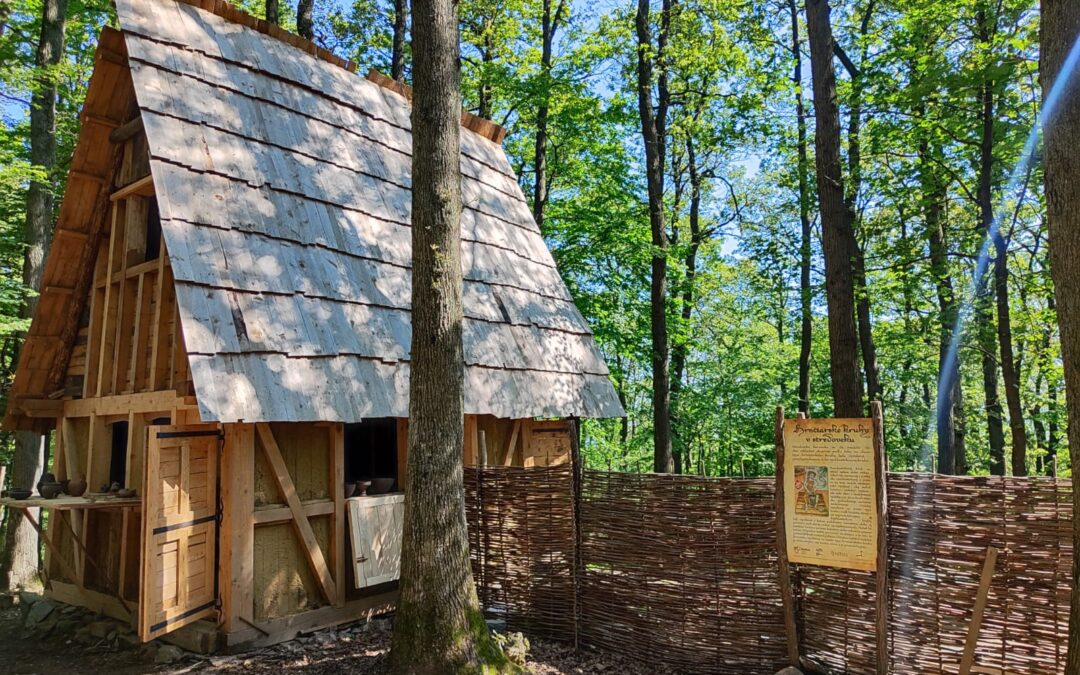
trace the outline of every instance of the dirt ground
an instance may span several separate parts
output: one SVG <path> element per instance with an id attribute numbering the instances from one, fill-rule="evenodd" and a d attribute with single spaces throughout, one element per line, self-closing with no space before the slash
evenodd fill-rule
<path id="1" fill-rule="evenodd" d="M 334 673 L 367 674 L 383 673 L 390 640 L 390 620 L 381 619 L 336 630 L 323 631 L 280 645 L 239 655 L 207 657 L 186 653 L 170 664 L 154 663 L 154 653 L 138 647 L 118 648 L 116 642 L 103 639 L 97 644 L 77 640 L 73 632 L 59 625 L 45 634 L 23 628 L 23 610 L 16 606 L 0 612 L 0 673 L 7 675 L 78 675 L 85 674 L 132 675 L 144 673 L 220 673 L 224 675 L 258 675 L 274 673 Z M 656 668 L 630 662 L 614 655 L 591 653 L 575 654 L 572 648 L 558 643 L 532 640 L 527 664 L 530 671 L 538 675 L 644 675 L 657 673 Z"/>

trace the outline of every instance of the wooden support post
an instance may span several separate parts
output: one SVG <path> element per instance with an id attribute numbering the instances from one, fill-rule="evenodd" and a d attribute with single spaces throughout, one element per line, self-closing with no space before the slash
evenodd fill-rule
<path id="1" fill-rule="evenodd" d="M 511 433 L 507 445 L 503 461 L 503 466 L 513 466 L 519 437 L 522 425 L 522 420 L 514 420 Z"/>
<path id="2" fill-rule="evenodd" d="M 482 429 L 478 431 L 478 463 L 482 468 L 488 464 L 488 455 L 486 437 L 486 432 Z"/>
<path id="3" fill-rule="evenodd" d="M 278 445 L 267 423 L 258 423 L 255 428 L 265 456 L 272 470 L 272 474 L 282 495 L 285 499 L 292 513 L 294 526 L 301 539 L 309 565 L 324 597 L 329 603 L 335 603 L 337 596 L 337 589 L 324 556 L 302 506 Z"/>
<path id="4" fill-rule="evenodd" d="M 226 633 L 238 631 L 253 617 L 254 605 L 253 579 L 254 575 L 254 513 L 255 430 L 253 424 L 224 424 L 224 444 L 221 460 L 220 478 L 221 522 L 219 534 L 219 588 L 222 605 L 221 624 Z"/>
<path id="5" fill-rule="evenodd" d="M 408 434 L 408 418 L 397 418 L 397 489 L 404 492 L 407 472 Z"/>
<path id="6" fill-rule="evenodd" d="M 876 601 L 875 613 L 876 633 L 876 654 L 877 674 L 886 675 L 889 671 L 889 563 L 887 519 L 887 463 L 884 444 L 883 413 L 881 401 L 872 401 L 871 406 L 873 437 L 877 526 Z"/>
<path id="7" fill-rule="evenodd" d="M 982 622 L 998 554 L 998 549 L 990 545 L 987 550 L 976 599 L 968 632 L 966 639 L 959 672 L 960 675 L 969 675 L 972 671 L 975 653 Z"/>
<path id="8" fill-rule="evenodd" d="M 778 405 L 775 417 L 776 474 L 775 481 L 775 509 L 780 591 L 784 618 L 788 664 L 796 668 L 800 667 L 798 635 L 795 612 L 795 605 L 787 547 L 785 507 L 784 469 L 785 455 L 784 432 L 784 408 Z"/>
<path id="9" fill-rule="evenodd" d="M 465 415 L 464 420 L 464 450 L 463 463 L 466 467 L 476 465 L 477 461 L 478 431 L 477 416 L 473 415 Z"/>
<path id="10" fill-rule="evenodd" d="M 344 424 L 334 423 L 329 427 L 330 443 L 330 461 L 332 481 L 331 490 L 335 506 L 332 518 L 331 541 L 330 550 L 333 557 L 333 574 L 336 585 L 337 596 L 334 602 L 335 606 L 344 606 L 346 600 L 345 567 L 345 543 L 346 515 L 344 491 Z"/>

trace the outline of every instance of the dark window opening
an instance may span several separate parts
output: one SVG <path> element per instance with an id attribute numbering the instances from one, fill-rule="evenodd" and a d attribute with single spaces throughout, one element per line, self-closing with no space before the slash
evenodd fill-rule
<path id="1" fill-rule="evenodd" d="M 171 425 L 171 418 L 166 416 L 167 417 L 161 417 L 153 418 L 150 423 L 152 425 Z"/>
<path id="2" fill-rule="evenodd" d="M 144 260 L 147 261 L 158 259 L 160 252 L 162 231 L 158 206 L 156 199 L 151 198 L 147 214 L 146 234 L 145 243 L 146 247 Z"/>
<path id="3" fill-rule="evenodd" d="M 393 418 L 378 418 L 354 424 L 346 424 L 344 430 L 344 458 L 345 482 L 350 483 L 383 478 L 384 490 L 379 490 L 380 485 L 369 488 L 368 493 L 373 494 L 402 488 L 396 485 L 397 467 L 397 421 Z"/>
<path id="4" fill-rule="evenodd" d="M 115 482 L 123 488 L 125 484 L 128 448 L 128 437 L 129 425 L 127 421 L 121 421 L 112 424 L 111 454 L 109 474 L 110 487 Z"/>

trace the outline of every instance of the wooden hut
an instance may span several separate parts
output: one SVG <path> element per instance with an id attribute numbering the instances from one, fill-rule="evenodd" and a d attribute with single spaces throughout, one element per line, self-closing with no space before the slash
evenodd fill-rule
<path id="1" fill-rule="evenodd" d="M 169 635 L 201 650 L 273 642 L 306 630 L 348 621 L 393 601 L 402 495 L 346 499 L 344 483 L 383 477 L 400 486 L 407 432 L 410 325 L 410 113 L 407 89 L 362 76 L 327 51 L 214 0 L 116 0 L 120 29 L 102 33 L 82 118 L 82 127 L 29 335 L 22 351 L 5 421 L 6 427 L 56 433 L 51 468 L 62 481 L 82 473 L 91 487 L 87 496 L 21 502 L 48 506 L 48 594 L 133 622 L 143 639 Z M 571 418 L 623 414 L 603 361 L 555 266 L 499 143 L 503 130 L 465 113 L 461 143 L 466 385 L 466 461 L 541 466 L 568 460 Z M 139 490 L 128 500 L 94 494 L 113 482 Z"/>

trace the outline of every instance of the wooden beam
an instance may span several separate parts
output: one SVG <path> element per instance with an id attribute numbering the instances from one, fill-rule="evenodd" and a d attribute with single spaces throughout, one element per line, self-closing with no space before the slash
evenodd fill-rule
<path id="1" fill-rule="evenodd" d="M 344 490 L 344 425 L 339 423 L 329 426 L 329 446 L 332 485 L 330 492 L 333 496 L 334 507 L 330 550 L 333 557 L 333 574 L 337 589 L 336 606 L 344 606 L 346 600 L 345 561 L 346 516 Z"/>
<path id="2" fill-rule="evenodd" d="M 103 416 L 112 415 L 125 415 L 130 412 L 143 413 L 168 413 L 175 407 L 189 408 L 197 405 L 194 395 L 182 397 L 172 390 L 155 391 L 113 395 L 96 398 L 64 400 L 63 414 L 68 417 L 86 417 L 94 414 Z"/>
<path id="3" fill-rule="evenodd" d="M 292 521 L 296 531 L 300 538 L 313 574 L 326 600 L 331 603 L 337 602 L 337 589 L 325 558 L 303 509 L 279 447 L 267 423 L 258 423 L 256 429 L 261 447 L 270 466 L 275 480 L 292 513 Z"/>
<path id="4" fill-rule="evenodd" d="M 888 547 L 887 468 L 884 441 L 883 410 L 881 401 L 871 401 L 872 426 L 874 458 L 877 530 L 875 611 L 877 675 L 887 675 L 889 671 L 890 656 L 889 651 L 889 570 Z"/>
<path id="5" fill-rule="evenodd" d="M 292 510 L 287 506 L 280 507 L 266 507 L 253 510 L 253 522 L 256 526 L 287 522 L 292 519 Z M 302 509 L 307 518 L 325 516 L 334 514 L 336 506 L 334 500 L 315 500 L 302 503 Z"/>
<path id="6" fill-rule="evenodd" d="M 149 174 L 127 185 L 112 192 L 109 198 L 114 202 L 136 196 L 149 196 L 154 194 L 154 187 L 152 175 Z"/>
<path id="7" fill-rule="evenodd" d="M 144 130 L 143 118 L 139 115 L 133 119 L 120 125 L 112 130 L 109 135 L 109 142 L 115 144 L 122 144 Z"/>
<path id="8" fill-rule="evenodd" d="M 149 338 L 151 342 L 151 353 L 148 377 L 148 389 L 156 390 L 161 379 L 158 365 L 162 348 L 162 335 L 163 331 L 161 326 L 162 310 L 162 304 L 166 282 L 166 256 L 163 240 L 159 250 L 157 273 L 154 291 L 154 309 L 151 324 L 151 330 Z"/>
<path id="9" fill-rule="evenodd" d="M 969 675 L 972 671 L 975 653 L 982 622 L 998 554 L 998 548 L 988 545 L 975 603 L 963 652 L 959 671 L 959 675 Z"/>
<path id="10" fill-rule="evenodd" d="M 397 418 L 397 475 L 398 489 L 404 492 L 407 474 L 408 448 L 408 417 L 403 418 Z"/>
<path id="11" fill-rule="evenodd" d="M 786 640 L 786 652 L 789 666 L 798 668 L 800 664 L 800 651 L 795 613 L 794 596 L 787 546 L 785 503 L 785 475 L 784 408 L 781 406 L 776 409 L 774 427 L 775 449 L 775 510 L 779 581 Z"/>
<path id="12" fill-rule="evenodd" d="M 112 362 L 116 334 L 115 327 L 118 315 L 117 304 L 114 299 L 113 285 L 111 281 L 116 251 L 122 244 L 122 229 L 124 225 L 119 216 L 120 206 L 113 204 L 107 256 L 104 269 L 106 283 L 101 328 L 100 350 L 96 380 L 96 396 L 115 393 L 105 385 L 107 381 L 111 387 Z"/>
<path id="13" fill-rule="evenodd" d="M 514 420 L 510 437 L 508 441 L 504 455 L 503 462 L 503 466 L 513 466 L 516 450 L 517 443 L 522 424 L 522 419 Z"/>

